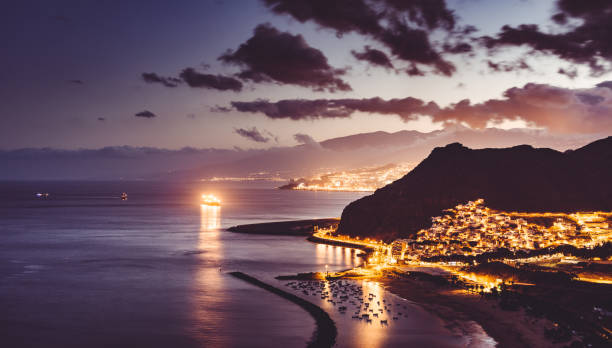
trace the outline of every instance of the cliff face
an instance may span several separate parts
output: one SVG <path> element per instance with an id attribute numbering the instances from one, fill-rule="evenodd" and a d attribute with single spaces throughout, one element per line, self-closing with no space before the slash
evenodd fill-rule
<path id="1" fill-rule="evenodd" d="M 440 215 L 443 210 L 479 198 L 484 198 L 487 206 L 496 209 L 514 211 L 564 211 L 595 210 L 612 211 L 612 136 L 572 151 L 560 152 L 549 149 L 536 149 L 527 145 L 501 149 L 485 149 L 473 150 L 456 143 L 434 149 L 428 157 L 404 177 L 378 190 L 374 194 L 350 203 L 343 211 L 338 233 L 364 237 L 368 236 L 386 240 L 412 237 L 419 229 L 431 226 L 431 216 Z"/>

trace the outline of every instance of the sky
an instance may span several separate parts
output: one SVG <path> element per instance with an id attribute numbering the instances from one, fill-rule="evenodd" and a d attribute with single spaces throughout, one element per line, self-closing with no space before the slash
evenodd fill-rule
<path id="1" fill-rule="evenodd" d="M 612 42 L 612 4 L 606 1 L 552 0 L 519 0 L 497 1 L 473 0 L 371 0 L 298 2 L 286 0 L 240 1 L 114 1 L 110 0 L 38 1 L 23 0 L 4 5 L 0 17 L 0 43 L 4 53 L 0 57 L 0 149 L 41 148 L 76 149 L 126 145 L 178 149 L 185 147 L 206 148 L 265 148 L 287 146 L 363 132 L 413 130 L 425 132 L 459 124 L 476 129 L 488 127 L 543 129 L 554 134 L 610 134 L 612 130 Z"/>

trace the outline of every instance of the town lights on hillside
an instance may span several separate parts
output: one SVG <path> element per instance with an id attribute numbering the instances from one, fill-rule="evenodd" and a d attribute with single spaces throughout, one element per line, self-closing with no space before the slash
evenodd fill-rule
<path id="1" fill-rule="evenodd" d="M 400 178 L 414 167 L 411 163 L 403 163 L 401 164 L 394 164 L 378 167 L 371 167 L 339 172 L 330 172 L 320 173 L 311 177 L 292 180 L 286 188 L 297 190 L 324 191 L 342 191 L 365 192 L 373 191 L 390 183 Z"/>

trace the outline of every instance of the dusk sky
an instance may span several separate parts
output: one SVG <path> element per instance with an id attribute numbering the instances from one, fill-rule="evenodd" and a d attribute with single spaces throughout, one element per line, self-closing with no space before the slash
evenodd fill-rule
<path id="1" fill-rule="evenodd" d="M 352 1 L 333 9 L 328 1 L 297 2 L 278 0 L 252 1 L 23 1 L 5 4 L 0 14 L 0 39 L 3 49 L 0 62 L 0 149 L 51 147 L 70 149 L 125 145 L 167 148 L 264 148 L 274 146 L 292 146 L 311 137 L 318 141 L 362 132 L 412 130 L 429 131 L 457 123 L 476 128 L 491 126 L 543 128 L 552 133 L 609 134 L 612 129 L 612 87 L 610 70 L 612 58 L 610 7 L 606 1 L 524 0 Z"/>

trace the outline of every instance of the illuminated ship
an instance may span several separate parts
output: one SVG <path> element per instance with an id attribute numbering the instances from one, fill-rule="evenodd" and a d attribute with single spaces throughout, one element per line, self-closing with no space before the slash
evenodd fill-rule
<path id="1" fill-rule="evenodd" d="M 122 201 L 123 200 L 127 200 L 128 196 L 126 192 L 122 192 L 120 197 Z"/>
<path id="2" fill-rule="evenodd" d="M 212 206 L 220 206 L 221 204 L 221 200 L 215 196 L 211 194 L 203 194 L 202 197 L 201 203 L 205 205 Z"/>
<path id="3" fill-rule="evenodd" d="M 38 198 L 47 198 L 49 197 L 49 193 L 43 193 L 39 192 L 34 195 Z"/>

